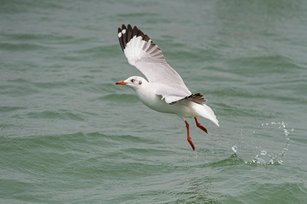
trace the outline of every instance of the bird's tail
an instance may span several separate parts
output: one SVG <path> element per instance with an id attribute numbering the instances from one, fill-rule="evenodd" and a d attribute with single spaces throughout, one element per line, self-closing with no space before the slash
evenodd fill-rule
<path id="1" fill-rule="evenodd" d="M 219 126 L 219 122 L 216 117 L 214 112 L 213 111 L 209 106 L 205 104 L 201 104 L 193 103 L 193 107 L 197 114 L 198 115 L 201 117 L 208 119 L 214 123 L 215 125 Z"/>

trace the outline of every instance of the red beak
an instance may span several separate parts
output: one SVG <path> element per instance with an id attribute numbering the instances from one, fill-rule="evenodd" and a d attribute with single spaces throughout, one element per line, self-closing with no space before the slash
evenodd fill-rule
<path id="1" fill-rule="evenodd" d="M 115 83 L 117 85 L 126 85 L 126 81 L 125 83 L 124 80 L 120 80 Z"/>

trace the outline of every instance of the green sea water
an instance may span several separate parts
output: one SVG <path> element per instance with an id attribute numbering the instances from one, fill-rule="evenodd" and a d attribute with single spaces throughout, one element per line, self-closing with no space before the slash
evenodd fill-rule
<path id="1" fill-rule="evenodd" d="M 307 2 L 302 0 L 260 0 L 156 1 L 133 0 L 129 1 L 67 1 L 3 0 L 0 6 L 0 203 L 150 203 L 271 203 L 307 203 L 307 115 Z M 213 108 L 220 122 L 220 128 L 205 120 L 199 119 L 209 130 L 209 134 L 205 134 L 193 125 L 190 119 L 191 134 L 197 150 L 193 152 L 186 140 L 185 126 L 182 120 L 176 116 L 154 112 L 143 105 L 129 88 L 115 86 L 114 82 L 135 75 L 142 75 L 135 68 L 129 65 L 120 48 L 117 37 L 117 27 L 128 23 L 139 26 L 162 49 L 168 61 L 180 74 L 192 92 L 204 94 L 208 104 Z"/>

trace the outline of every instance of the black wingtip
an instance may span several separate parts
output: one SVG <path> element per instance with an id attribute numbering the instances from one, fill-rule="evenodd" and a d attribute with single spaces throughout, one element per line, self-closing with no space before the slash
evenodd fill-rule
<path id="1" fill-rule="evenodd" d="M 124 24 L 122 24 L 122 26 L 118 28 L 118 36 L 120 45 L 123 51 L 124 51 L 125 48 L 127 43 L 135 36 L 141 36 L 144 41 L 148 42 L 150 39 L 150 37 L 142 32 L 137 26 L 133 26 L 133 27 L 129 24 L 127 24 L 127 26 Z M 155 46 L 155 45 L 151 40 L 151 47 Z"/>
<path id="2" fill-rule="evenodd" d="M 122 33 L 121 35 L 122 30 L 119 26 L 118 30 L 118 33 L 117 33 L 119 41 L 119 45 L 120 44 L 122 50 L 124 50 L 124 48 L 121 38 Z"/>
<path id="3" fill-rule="evenodd" d="M 206 100 L 202 94 L 198 93 L 194 94 L 192 94 L 177 101 L 175 101 L 169 104 L 174 104 L 180 101 L 186 100 L 196 102 L 194 103 L 203 104 L 207 101 Z"/>

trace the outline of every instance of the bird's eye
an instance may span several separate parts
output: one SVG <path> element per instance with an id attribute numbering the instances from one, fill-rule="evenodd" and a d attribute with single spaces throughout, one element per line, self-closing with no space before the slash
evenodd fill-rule
<path id="1" fill-rule="evenodd" d="M 131 82 L 134 83 L 135 79 L 131 79 Z"/>
<path id="2" fill-rule="evenodd" d="M 142 83 L 142 81 L 138 81 L 140 82 L 137 84 L 141 85 Z"/>

